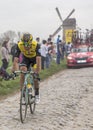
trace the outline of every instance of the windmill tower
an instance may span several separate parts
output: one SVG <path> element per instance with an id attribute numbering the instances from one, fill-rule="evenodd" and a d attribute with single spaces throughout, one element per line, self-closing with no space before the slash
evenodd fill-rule
<path id="1" fill-rule="evenodd" d="M 60 13 L 58 8 L 56 6 L 56 11 L 62 23 L 58 28 L 52 35 L 53 38 L 56 34 L 57 35 L 63 28 L 63 40 L 67 42 L 71 42 L 72 40 L 72 36 L 74 32 L 75 29 L 76 31 L 76 19 L 74 18 L 70 18 L 70 16 L 74 13 L 75 9 L 72 10 L 67 17 L 63 20 Z"/>

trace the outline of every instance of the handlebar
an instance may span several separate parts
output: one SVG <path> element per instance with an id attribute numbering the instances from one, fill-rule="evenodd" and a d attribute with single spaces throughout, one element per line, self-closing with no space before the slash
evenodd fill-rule
<path id="1" fill-rule="evenodd" d="M 13 73 L 15 78 L 17 73 L 29 74 L 33 74 L 34 78 L 39 80 L 40 81 L 39 75 L 37 74 L 33 71 L 25 71 L 17 70 L 19 71 L 14 71 Z"/>
<path id="2" fill-rule="evenodd" d="M 34 74 L 34 72 L 32 71 L 25 71 L 17 70 L 19 71 L 14 71 L 14 73 L 21 73 L 26 74 L 31 73 L 29 74 Z"/>

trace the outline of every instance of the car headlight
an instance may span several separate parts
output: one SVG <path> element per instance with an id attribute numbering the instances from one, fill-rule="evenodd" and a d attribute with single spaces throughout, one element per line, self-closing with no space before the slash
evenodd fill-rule
<path id="1" fill-rule="evenodd" d="M 93 55 L 89 57 L 89 58 L 93 58 Z"/>
<path id="2" fill-rule="evenodd" d="M 68 56 L 67 59 L 69 60 L 74 59 L 72 57 Z"/>

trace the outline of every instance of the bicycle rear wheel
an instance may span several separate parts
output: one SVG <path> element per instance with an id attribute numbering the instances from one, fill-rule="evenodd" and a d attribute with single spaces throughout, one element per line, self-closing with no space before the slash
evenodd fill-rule
<path id="1" fill-rule="evenodd" d="M 20 103 L 20 117 L 22 124 L 25 120 L 27 112 L 27 108 L 26 97 L 26 91 L 24 87 L 21 92 Z"/>
<path id="2" fill-rule="evenodd" d="M 33 114 L 35 110 L 36 105 L 35 102 L 35 89 L 33 87 L 32 85 L 32 87 L 29 94 L 29 102 L 30 110 L 31 114 Z"/>

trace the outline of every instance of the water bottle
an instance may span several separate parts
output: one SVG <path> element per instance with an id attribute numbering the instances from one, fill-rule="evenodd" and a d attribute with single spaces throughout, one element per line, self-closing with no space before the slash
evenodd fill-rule
<path id="1" fill-rule="evenodd" d="M 32 93 L 32 87 L 31 83 L 29 84 L 27 84 L 28 92 L 30 96 Z"/>

